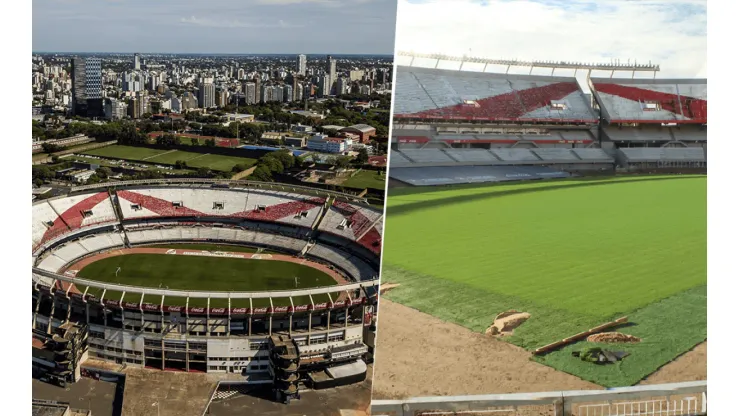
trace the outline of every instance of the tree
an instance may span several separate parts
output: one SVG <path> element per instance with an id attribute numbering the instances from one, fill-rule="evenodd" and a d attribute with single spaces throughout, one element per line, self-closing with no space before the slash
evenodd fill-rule
<path id="1" fill-rule="evenodd" d="M 191 138 L 191 145 L 193 146 L 197 146 L 201 143 L 199 143 L 199 139 L 195 138 Z"/>
<path id="2" fill-rule="evenodd" d="M 289 169 L 295 166 L 295 158 L 292 152 L 286 148 L 282 150 L 276 151 L 270 155 L 280 161 L 284 169 Z"/>
<path id="3" fill-rule="evenodd" d="M 110 178 L 109 177 L 113 174 L 112 170 L 108 167 L 102 166 L 104 167 L 101 167 L 96 170 L 96 174 L 99 178 L 104 179 Z"/>
<path id="4" fill-rule="evenodd" d="M 363 147 L 359 151 L 356 159 L 358 163 L 362 164 L 363 165 L 368 163 L 369 157 L 367 149 Z"/>
<path id="5" fill-rule="evenodd" d="M 248 180 L 254 180 L 259 181 L 268 182 L 272 181 L 272 175 L 268 167 L 264 165 L 258 165 L 249 177 Z"/>
<path id="6" fill-rule="evenodd" d="M 216 142 L 215 139 L 206 139 L 205 144 L 206 147 L 214 147 L 216 146 Z"/>
<path id="7" fill-rule="evenodd" d="M 49 153 L 49 154 L 57 152 L 61 150 L 61 147 L 55 144 L 49 143 L 42 143 L 42 148 L 45 153 Z"/>
<path id="8" fill-rule="evenodd" d="M 179 140 L 175 135 L 171 134 L 162 134 L 156 138 L 156 144 L 163 147 L 168 148 L 174 147 L 179 144 Z"/>
<path id="9" fill-rule="evenodd" d="M 87 179 L 86 184 L 93 184 L 98 183 L 102 180 L 100 178 L 97 174 L 93 174 Z"/>
<path id="10" fill-rule="evenodd" d="M 49 181 L 55 177 L 55 173 L 52 169 L 47 166 L 43 165 L 34 165 L 32 168 L 32 178 L 34 183 L 37 183 L 37 180 L 43 182 Z"/>
<path id="11" fill-rule="evenodd" d="M 198 169 L 196 173 L 197 177 L 203 178 L 207 178 L 211 176 L 211 170 L 205 167 L 202 167 Z"/>
<path id="12" fill-rule="evenodd" d="M 175 163 L 175 168 L 180 170 L 185 169 L 187 169 L 187 165 L 186 161 L 181 160 L 177 160 Z"/>
<path id="13" fill-rule="evenodd" d="M 350 165 L 351 159 L 350 157 L 346 156 L 341 156 L 336 158 L 335 159 L 334 164 L 339 168 L 346 168 Z"/>
<path id="14" fill-rule="evenodd" d="M 249 167 L 249 166 L 245 164 L 238 164 L 234 166 L 231 171 L 235 173 L 243 172 L 244 171 L 250 168 Z"/>

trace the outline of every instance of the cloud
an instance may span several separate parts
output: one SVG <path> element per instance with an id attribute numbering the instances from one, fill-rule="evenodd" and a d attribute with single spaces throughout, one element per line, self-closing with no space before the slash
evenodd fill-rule
<path id="1" fill-rule="evenodd" d="M 706 76 L 706 2 L 695 0 L 573 0 L 567 1 L 503 0 L 471 1 L 441 0 L 422 2 L 415 0 L 399 0 L 396 40 L 396 50 L 455 55 L 468 55 L 505 59 L 607 62 L 616 59 L 641 63 L 653 62 L 661 65 L 660 77 L 685 77 Z"/>
<path id="2" fill-rule="evenodd" d="M 197 18 L 194 16 L 186 18 L 181 18 L 179 23 L 181 23 L 203 27 L 216 28 L 297 28 L 304 27 L 301 25 L 293 25 L 283 20 L 279 20 L 273 24 L 261 22 L 262 23 L 254 23 L 244 22 L 237 20 L 216 19 L 202 18 Z"/>
<path id="3" fill-rule="evenodd" d="M 207 2 L 195 0 L 160 1 L 142 0 L 33 0 L 33 51 L 102 52 L 133 52 L 150 53 L 165 52 L 198 53 L 275 53 L 389 54 L 393 52 L 396 9 L 396 0 L 211 0 Z"/>

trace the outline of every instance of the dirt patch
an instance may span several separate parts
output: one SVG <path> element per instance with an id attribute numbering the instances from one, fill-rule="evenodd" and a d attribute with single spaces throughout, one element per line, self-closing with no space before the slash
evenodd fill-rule
<path id="1" fill-rule="evenodd" d="M 702 343 L 663 366 L 640 382 L 641 385 L 670 383 L 674 382 L 695 381 L 707 380 L 707 341 Z"/>
<path id="2" fill-rule="evenodd" d="M 513 310 L 500 313 L 496 316 L 492 325 L 486 329 L 485 334 L 491 336 L 507 336 L 512 334 L 515 329 L 532 316 L 526 312 L 521 312 Z"/>
<path id="3" fill-rule="evenodd" d="M 400 286 L 400 284 L 386 283 L 385 284 L 381 284 L 379 290 L 380 290 L 380 294 L 381 296 L 386 293 L 386 292 L 399 286 Z"/>
<path id="4" fill-rule="evenodd" d="M 603 389 L 596 385 L 530 360 L 532 353 L 508 343 L 439 319 L 381 297 L 378 318 L 378 337 L 376 341 L 376 358 L 373 382 L 373 399 L 399 399 L 413 397 L 482 394 L 496 394 L 553 391 L 554 387 L 561 390 Z"/>
<path id="5" fill-rule="evenodd" d="M 588 342 L 601 343 L 636 343 L 641 342 L 640 338 L 630 335 L 617 332 L 606 332 L 590 335 L 587 339 Z"/>

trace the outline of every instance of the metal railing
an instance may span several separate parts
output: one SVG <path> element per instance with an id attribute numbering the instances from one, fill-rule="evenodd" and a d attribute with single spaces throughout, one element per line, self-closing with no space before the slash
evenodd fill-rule
<path id="1" fill-rule="evenodd" d="M 510 416 L 531 415 L 531 407 L 539 407 L 542 415 L 569 416 L 698 416 L 707 414 L 707 381 L 695 381 L 691 382 L 627 387 L 607 390 L 573 391 L 464 396 L 424 397 L 401 400 L 373 400 L 371 410 L 373 416 L 431 416 L 474 415 L 481 416 L 505 415 Z"/>

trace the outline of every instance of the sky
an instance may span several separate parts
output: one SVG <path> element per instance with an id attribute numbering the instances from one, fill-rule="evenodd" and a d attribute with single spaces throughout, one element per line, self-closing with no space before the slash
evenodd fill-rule
<path id="1" fill-rule="evenodd" d="M 707 44 L 706 37 L 707 21 L 706 0 L 544 0 L 399 0 L 396 40 L 396 50 L 420 53 L 437 53 L 458 56 L 466 55 L 497 59 L 547 60 L 607 63 L 614 61 L 660 64 L 659 78 L 690 78 L 707 76 Z M 438 67 L 457 70 L 460 63 L 446 63 Z M 554 75 L 573 76 L 573 70 L 556 71 Z M 591 77 L 610 76 L 609 72 L 592 72 Z M 482 70 L 484 65 L 473 65 L 463 67 L 470 70 Z M 411 59 L 399 57 L 396 63 L 408 65 Z M 415 60 L 414 66 L 430 66 L 423 60 Z M 615 73 L 614 77 L 632 77 L 631 73 Z M 487 72 L 499 72 L 498 68 L 489 66 Z M 652 72 L 644 76 L 653 77 Z M 578 78 L 586 76 L 579 73 Z"/>
<path id="2" fill-rule="evenodd" d="M 393 54 L 396 10 L 396 0 L 33 0 L 33 52 L 198 53 L 275 54 Z"/>

